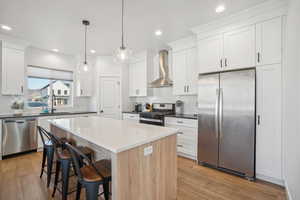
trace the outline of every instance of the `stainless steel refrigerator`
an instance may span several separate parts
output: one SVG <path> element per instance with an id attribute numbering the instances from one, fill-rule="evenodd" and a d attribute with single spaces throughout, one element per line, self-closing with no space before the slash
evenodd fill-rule
<path id="1" fill-rule="evenodd" d="M 255 68 L 246 70 L 225 72 L 211 74 L 199 75 L 198 90 L 198 105 L 199 111 L 198 124 L 198 160 L 199 164 L 205 164 L 252 179 L 255 178 L 255 122 L 256 76 Z"/>

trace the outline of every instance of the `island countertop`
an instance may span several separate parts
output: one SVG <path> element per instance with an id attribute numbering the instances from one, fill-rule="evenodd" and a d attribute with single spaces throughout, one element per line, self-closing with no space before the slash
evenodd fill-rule
<path id="1" fill-rule="evenodd" d="M 97 116 L 93 116 L 89 117 L 69 118 L 58 119 L 48 120 L 51 124 L 83 139 L 89 141 L 114 153 L 118 153 L 124 151 L 158 140 L 165 137 L 177 134 L 178 130 L 173 128 L 169 128 L 158 126 L 143 124 L 138 123 L 125 120 L 120 120 L 105 118 Z"/>

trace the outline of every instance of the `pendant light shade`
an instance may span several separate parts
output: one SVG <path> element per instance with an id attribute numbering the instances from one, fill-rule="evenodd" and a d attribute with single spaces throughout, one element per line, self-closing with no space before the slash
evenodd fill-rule
<path id="1" fill-rule="evenodd" d="M 121 28 L 122 32 L 121 33 L 121 47 L 119 48 L 115 51 L 115 57 L 117 61 L 117 62 L 121 62 L 122 63 L 127 62 L 132 53 L 132 51 L 126 47 L 125 48 L 124 41 L 124 0 L 122 0 L 122 13 Z"/>
<path id="2" fill-rule="evenodd" d="M 82 66 L 84 71 L 88 71 L 89 69 L 89 68 L 87 60 L 87 26 L 91 25 L 89 24 L 91 23 L 87 20 L 83 20 L 82 23 L 85 27 L 84 43 L 84 49 L 85 47 L 84 51 L 85 51 L 84 57 L 84 61 Z"/>

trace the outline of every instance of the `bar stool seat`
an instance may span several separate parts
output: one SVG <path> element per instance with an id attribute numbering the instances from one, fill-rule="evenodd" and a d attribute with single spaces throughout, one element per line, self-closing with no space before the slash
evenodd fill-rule
<path id="1" fill-rule="evenodd" d="M 71 160 L 72 159 L 71 156 L 70 152 L 66 149 L 59 149 L 58 151 L 57 149 L 58 159 L 68 160 Z M 85 155 L 90 156 L 92 155 L 93 151 L 93 150 L 87 147 L 81 146 L 76 147 L 81 150 L 79 151 L 82 151 Z"/>
<path id="2" fill-rule="evenodd" d="M 92 182 L 101 181 L 104 179 L 110 179 L 111 177 L 111 162 L 108 160 L 99 160 L 101 161 L 96 161 L 94 164 L 95 168 L 93 166 L 89 165 L 87 165 L 81 168 L 80 171 L 81 171 L 83 180 L 87 182 Z M 100 176 L 97 172 L 100 172 L 103 177 Z M 95 167 L 98 170 L 96 172 Z"/>

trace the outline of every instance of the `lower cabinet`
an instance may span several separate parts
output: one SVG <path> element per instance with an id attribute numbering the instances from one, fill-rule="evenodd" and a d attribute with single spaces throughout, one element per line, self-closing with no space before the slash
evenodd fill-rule
<path id="1" fill-rule="evenodd" d="M 178 155 L 195 160 L 197 160 L 198 136 L 198 121 L 194 119 L 186 119 L 180 118 L 166 117 L 165 120 L 165 126 L 179 129 L 177 140 L 177 149 Z"/>
<path id="2" fill-rule="evenodd" d="M 122 118 L 123 120 L 127 120 L 132 121 L 139 122 L 139 114 L 129 113 L 123 113 Z"/>

